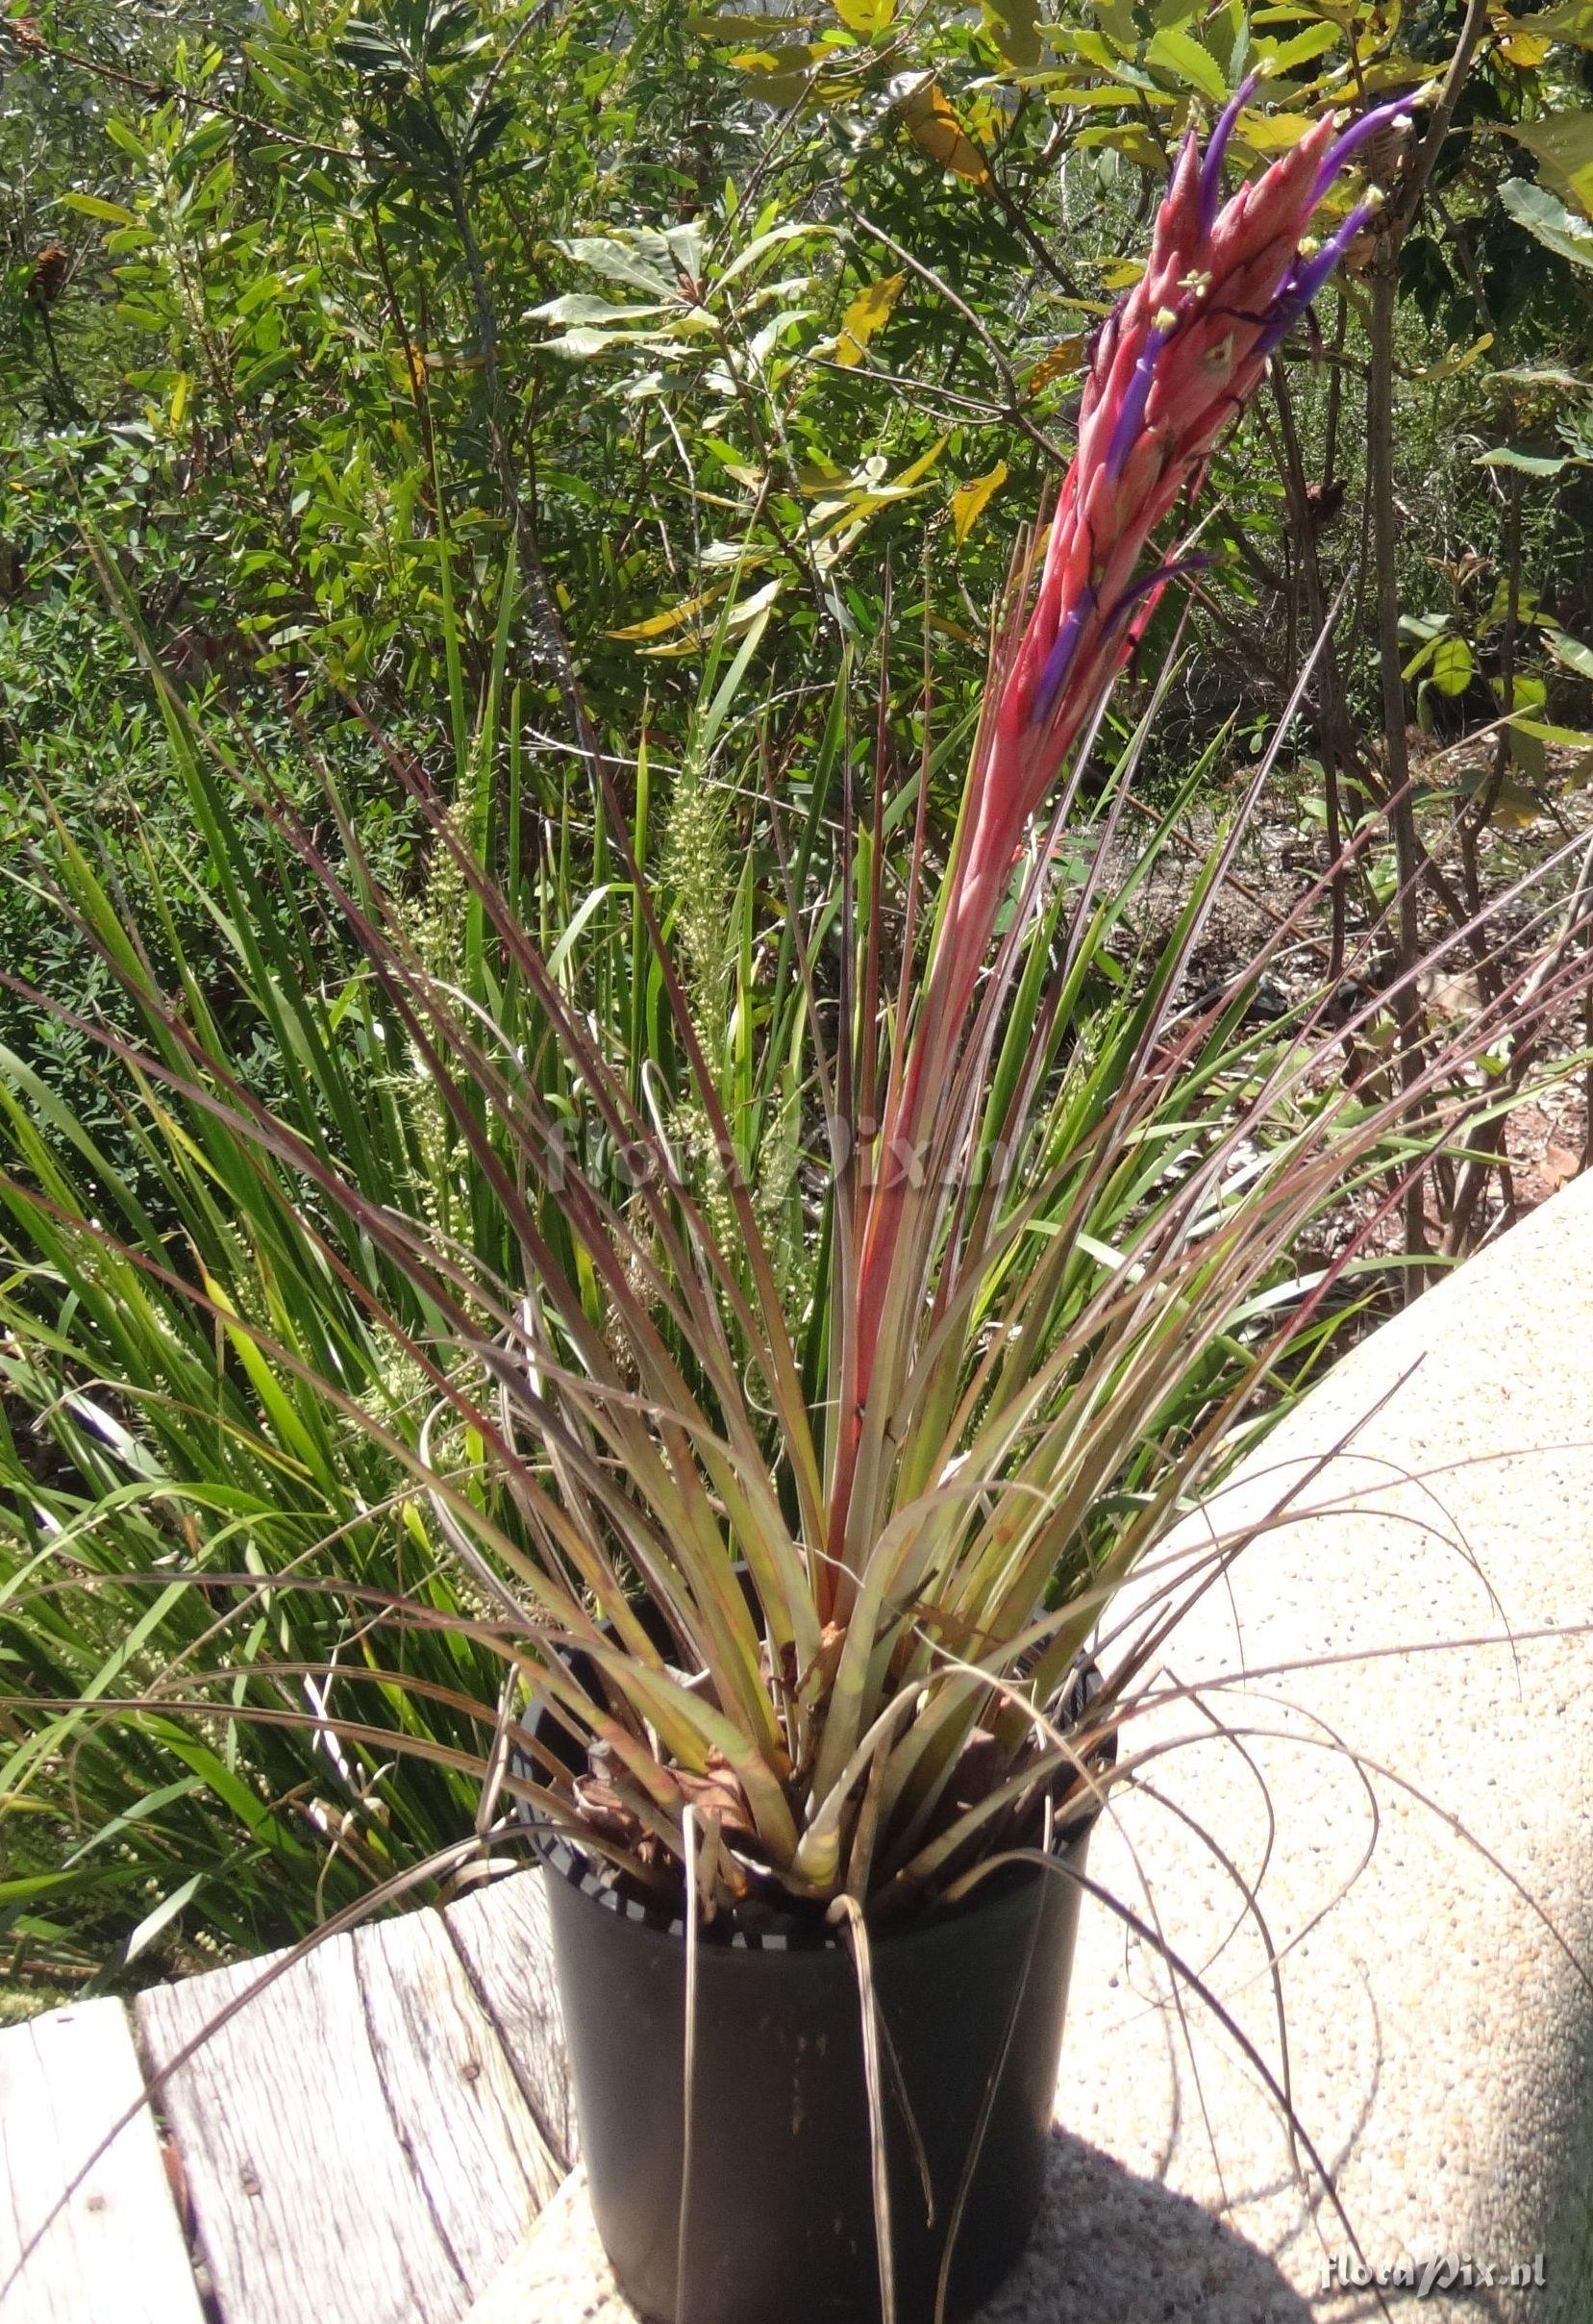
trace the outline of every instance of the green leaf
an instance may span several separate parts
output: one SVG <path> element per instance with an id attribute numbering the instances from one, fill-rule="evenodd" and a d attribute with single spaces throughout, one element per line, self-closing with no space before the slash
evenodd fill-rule
<path id="1" fill-rule="evenodd" d="M 1275 46 L 1269 43 L 1257 43 L 1259 55 L 1265 59 L 1271 78 L 1292 74 L 1301 65 L 1313 62 L 1344 38 L 1343 28 L 1337 23 L 1322 22 L 1313 25 L 1295 37 Z"/>
<path id="2" fill-rule="evenodd" d="M 1040 29 L 1041 13 L 1036 0 L 984 0 L 983 12 L 985 24 L 1008 62 L 1020 70 L 1030 70 L 1040 62 L 1045 50 Z"/>
<path id="3" fill-rule="evenodd" d="M 1507 469 L 1538 477 L 1550 477 L 1559 474 L 1570 462 L 1570 455 L 1551 455 L 1528 453 L 1515 447 L 1496 447 L 1479 456 L 1475 464 L 1484 465 L 1497 469 Z"/>
<path id="4" fill-rule="evenodd" d="M 1431 640 L 1442 634 L 1448 625 L 1448 614 L 1425 612 L 1420 614 L 1401 614 L 1398 627 L 1402 633 L 1423 640 Z"/>
<path id="5" fill-rule="evenodd" d="M 121 227 L 129 227 L 137 223 L 136 213 L 122 206 L 95 196 L 75 192 L 65 192 L 61 197 L 62 206 L 92 218 Z"/>
<path id="6" fill-rule="evenodd" d="M 1474 659 L 1470 645 L 1462 638 L 1451 635 L 1436 641 L 1432 651 L 1431 682 L 1437 690 L 1447 696 L 1454 697 L 1462 694 L 1474 676 Z"/>
<path id="7" fill-rule="evenodd" d="M 1541 119 L 1516 126 L 1508 132 L 1528 147 L 1538 160 L 1541 170 L 1587 215 L 1593 218 L 1593 108 L 1552 114 Z"/>
<path id="8" fill-rule="evenodd" d="M 1517 672 L 1513 677 L 1507 688 L 1502 677 L 1490 681 L 1491 690 L 1502 709 L 1513 711 L 1520 714 L 1535 713 L 1544 708 L 1548 690 L 1546 680 L 1538 676 Z"/>
<path id="9" fill-rule="evenodd" d="M 1510 720 L 1511 731 L 1527 735 L 1547 745 L 1593 754 L 1593 734 L 1524 716 L 1518 716 Z"/>
<path id="10" fill-rule="evenodd" d="M 680 302 L 616 304 L 595 295 L 572 293 L 558 297 L 529 311 L 526 320 L 551 320 L 564 326 L 592 326 L 624 325 L 678 310 Z"/>
<path id="11" fill-rule="evenodd" d="M 139 1922 L 129 1937 L 123 1958 L 124 1965 L 131 1962 L 152 1943 L 189 1902 L 210 1875 L 202 1871 L 189 1876 Z"/>
<path id="12" fill-rule="evenodd" d="M 1593 270 L 1593 230 L 1581 221 L 1544 187 L 1531 181 L 1511 178 L 1499 187 L 1499 199 L 1509 215 L 1548 248 L 1584 269 Z"/>
<path id="13" fill-rule="evenodd" d="M 1165 27 L 1155 34 L 1146 50 L 1147 62 L 1220 105 L 1225 104 L 1229 94 L 1226 79 L 1215 60 L 1206 48 L 1188 33 Z"/>
<path id="14" fill-rule="evenodd" d="M 1564 666 L 1585 678 L 1593 680 L 1593 649 L 1562 631 L 1545 631 L 1543 641 L 1551 655 Z"/>
<path id="15" fill-rule="evenodd" d="M 611 236 L 570 237 L 554 245 L 574 262 L 610 279 L 645 291 L 660 299 L 679 301 L 679 284 L 652 254 L 637 248 L 633 240 Z"/>

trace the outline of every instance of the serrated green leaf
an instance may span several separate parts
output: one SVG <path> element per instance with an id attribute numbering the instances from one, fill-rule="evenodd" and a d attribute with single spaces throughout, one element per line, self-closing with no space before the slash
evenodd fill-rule
<path id="1" fill-rule="evenodd" d="M 1229 92 L 1225 76 L 1211 53 L 1187 32 L 1164 27 L 1154 35 L 1145 51 L 1147 62 L 1219 105 L 1226 104 Z"/>
<path id="2" fill-rule="evenodd" d="M 664 302 L 678 297 L 678 283 L 660 263 L 664 255 L 660 237 L 653 239 L 660 247 L 657 257 L 636 247 L 635 242 L 607 236 L 570 237 L 555 244 L 563 256 L 604 277 L 645 291 Z"/>
<path id="3" fill-rule="evenodd" d="M 1544 187 L 1529 180 L 1509 179 L 1499 187 L 1499 199 L 1509 215 L 1547 247 L 1581 267 L 1593 271 L 1593 229 L 1581 221 Z"/>
<path id="4" fill-rule="evenodd" d="M 1586 215 L 1593 218 L 1593 108 L 1554 113 L 1533 121 L 1510 127 L 1509 133 L 1533 152 L 1545 175 Z"/>

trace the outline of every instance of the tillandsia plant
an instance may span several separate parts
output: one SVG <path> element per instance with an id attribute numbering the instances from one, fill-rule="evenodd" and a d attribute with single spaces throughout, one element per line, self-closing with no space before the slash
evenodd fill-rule
<path id="1" fill-rule="evenodd" d="M 270 898 L 224 882 L 229 925 L 256 1002 L 326 1106 L 324 1121 L 261 1103 L 192 983 L 169 997 L 79 852 L 64 846 L 63 898 L 143 1017 L 148 1039 L 85 1027 L 130 1079 L 179 1236 L 112 1190 L 85 1196 L 15 1099 L 3 1193 L 20 1263 L 4 1300 L 12 1393 L 56 1413 L 132 1362 L 181 1375 L 125 1399 L 133 1437 L 166 1425 L 168 1464 L 135 1465 L 117 1509 L 197 1511 L 255 1544 L 237 1572 L 197 1560 L 190 1579 L 222 1601 L 151 1696 L 115 1698 L 116 1657 L 94 1674 L 93 1716 L 290 1723 L 347 1754 L 415 1756 L 439 1782 L 475 1763 L 640 1890 L 677 1905 L 688 1869 L 702 1913 L 902 1914 L 950 1894 L 1101 1785 L 1108 1738 L 1178 1591 L 1084 1708 L 1069 1679 L 1118 1587 L 1220 1469 L 1257 1390 L 1319 1341 L 1337 1266 L 1304 1286 L 1290 1271 L 1302 1228 L 1350 1191 L 1386 1201 L 1489 1104 L 1470 1062 L 1559 1006 L 1583 968 L 1584 898 L 1557 857 L 1497 906 L 1510 927 L 1486 1009 L 1397 1092 L 1336 1079 L 1328 1052 L 1387 1002 L 1257 1024 L 1247 999 L 1298 912 L 1234 991 L 1207 1009 L 1182 1003 L 1185 975 L 1277 745 L 1159 948 L 1124 965 L 1131 902 L 1157 848 L 1124 849 L 1132 782 L 1157 699 L 1114 764 L 1095 748 L 1108 697 L 1156 598 L 1187 562 L 1150 545 L 1343 250 L 1376 214 L 1372 194 L 1307 240 L 1383 109 L 1340 133 L 1326 123 L 1227 201 L 1220 181 L 1240 93 L 1206 150 L 1181 153 L 1142 282 L 1100 334 L 1075 457 L 1050 519 L 1016 560 L 958 824 L 931 910 L 933 750 L 925 747 L 899 924 L 889 905 L 885 754 L 866 818 L 842 763 L 840 897 L 814 893 L 813 866 L 835 783 L 815 784 L 803 824 L 767 785 L 772 997 L 753 992 L 751 868 L 737 891 L 734 1009 L 693 1009 L 648 878 L 644 793 L 626 805 L 595 741 L 588 769 L 634 919 L 621 943 L 635 987 L 605 1012 L 581 981 L 591 911 L 542 927 L 486 869 L 477 803 L 492 755 L 513 591 L 507 586 L 482 736 L 461 737 L 453 803 L 394 757 L 433 832 L 434 886 L 454 895 L 454 959 L 383 890 L 345 817 L 336 863 L 306 821 L 192 721 L 156 666 L 174 749 L 208 845 L 225 858 L 231 785 L 257 789 L 364 960 L 336 1018 L 317 1018 L 249 916 Z M 301 1507 L 274 1579 L 266 1472 L 321 1502 L 356 1449 L 387 1463 L 387 1499 L 354 1478 L 333 1547 L 400 1526 L 426 1579 L 406 1588 L 336 1570 Z M 341 1592 L 353 1618 L 336 1668 L 272 1652 L 259 1625 Z M 374 1131 L 340 1058 L 345 1011 L 386 1066 Z M 192 1494 L 168 1461 L 198 1459 L 209 1428 L 220 1461 L 248 1446 L 249 1484 Z M 700 774 L 757 634 L 705 688 Z M 208 1667 L 234 1590 L 251 1660 Z M 393 1714 L 332 1710 L 360 1688 Z M 37 1320 L 50 1284 L 71 1287 L 62 1313 Z M 795 1119 L 806 1159 L 778 1176 Z M 185 1576 L 162 1557 L 162 1606 Z M 226 1376 L 206 1387 L 207 1333 Z"/>

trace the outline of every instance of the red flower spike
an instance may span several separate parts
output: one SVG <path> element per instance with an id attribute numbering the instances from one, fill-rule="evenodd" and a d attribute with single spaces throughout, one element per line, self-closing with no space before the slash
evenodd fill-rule
<path id="1" fill-rule="evenodd" d="M 1083 397 L 1077 450 L 1059 493 L 1033 609 L 1020 635 L 999 652 L 973 762 L 961 837 L 947 874 L 947 904 L 881 1150 L 885 1163 L 859 1214 L 853 1411 L 859 1415 L 870 1386 L 900 1228 L 907 1156 L 921 1162 L 1025 834 L 1082 733 L 1102 705 L 1177 565 L 1135 579 L 1152 536 L 1182 495 L 1198 487 L 1214 446 L 1257 387 L 1273 348 L 1302 315 L 1381 198 L 1373 193 L 1322 247 L 1302 248 L 1315 210 L 1371 134 L 1406 120 L 1397 106 L 1382 106 L 1341 133 L 1328 117 L 1224 204 L 1220 199 L 1225 149 L 1253 85 L 1246 83 L 1223 113 L 1203 160 L 1192 133 L 1183 142 L 1159 209 L 1143 278 L 1100 330 Z"/>

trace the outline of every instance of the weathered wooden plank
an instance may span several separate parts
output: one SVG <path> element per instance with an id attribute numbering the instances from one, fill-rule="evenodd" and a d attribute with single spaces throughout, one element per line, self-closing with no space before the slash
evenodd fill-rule
<path id="1" fill-rule="evenodd" d="M 498 1882 L 448 1908 L 443 1918 L 468 1967 L 477 1992 L 499 2031 L 552 2153 L 568 2167 L 577 2158 L 579 2142 L 569 2086 L 564 2033 L 554 1971 L 543 1873 L 530 1870 Z"/>
<path id="2" fill-rule="evenodd" d="M 557 2176 L 500 2039 L 436 1914 L 418 1913 L 322 1944 L 259 1995 L 171 2076 L 163 2097 L 183 2156 L 199 2240 L 226 2324 L 455 2324 L 525 2232 Z M 256 1962 L 139 1996 L 138 2015 L 151 2068 L 162 2067 L 266 1965 Z"/>
<path id="3" fill-rule="evenodd" d="M 142 2098 L 143 2085 L 132 2034 L 120 2002 L 103 1998 L 68 2007 L 0 2033 L 0 2320 L 12 2324 L 203 2324 L 185 2237 L 169 2192 L 154 2121 L 141 2105 L 46 2228 L 51 2209 L 125 2110 Z M 22 2252 L 42 2227 L 44 2232 L 19 2267 Z"/>
<path id="4" fill-rule="evenodd" d="M 372 2041 L 397 2120 L 427 2190 L 428 2199 L 474 2293 L 494 2275 L 520 2235 L 558 2188 L 565 2173 L 546 2143 L 521 2089 L 514 2068 L 437 1915 L 427 1912 L 371 1927 L 354 1939 Z"/>

